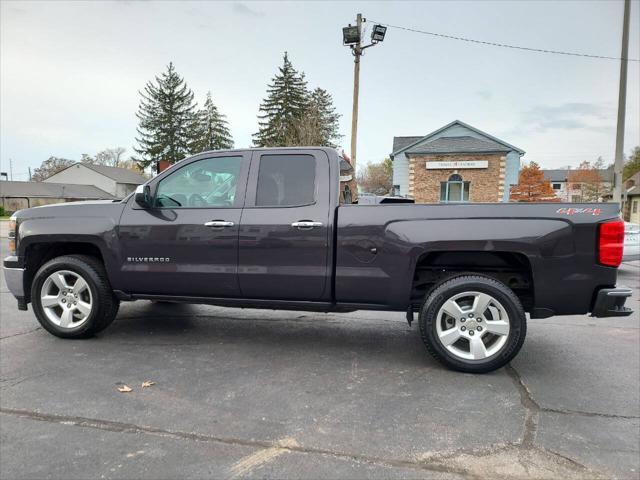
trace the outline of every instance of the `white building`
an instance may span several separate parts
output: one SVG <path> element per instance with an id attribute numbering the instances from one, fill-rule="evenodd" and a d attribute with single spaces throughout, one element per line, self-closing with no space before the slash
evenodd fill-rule
<path id="1" fill-rule="evenodd" d="M 555 169 L 553 170 L 542 170 L 546 179 L 559 199 L 564 202 L 569 202 L 578 203 L 583 201 L 582 183 L 571 181 L 571 172 L 579 172 L 579 170 L 563 169 Z M 601 185 L 601 189 L 610 191 L 613 185 L 613 167 L 597 170 L 602 180 Z"/>
<path id="2" fill-rule="evenodd" d="M 93 185 L 117 198 L 123 198 L 135 190 L 136 187 L 146 182 L 147 178 L 129 169 L 80 163 L 76 163 L 60 171 L 44 180 L 44 182 L 63 184 L 80 185 Z"/>

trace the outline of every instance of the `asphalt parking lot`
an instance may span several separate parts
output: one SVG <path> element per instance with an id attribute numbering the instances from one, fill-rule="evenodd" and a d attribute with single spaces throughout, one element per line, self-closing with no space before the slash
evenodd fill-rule
<path id="1" fill-rule="evenodd" d="M 206 306 L 162 305 L 145 302 L 123 304 L 116 322 L 98 337 L 81 341 L 60 340 L 43 331 L 30 312 L 19 312 L 3 281 L 0 287 L 0 478 L 364 478 L 640 478 L 640 359 L 639 314 L 623 319 L 596 319 L 580 316 L 531 321 L 525 346 L 511 367 L 484 376 L 450 372 L 432 360 L 421 343 L 415 323 L 409 328 L 402 314 L 358 311 L 347 315 L 229 309 Z M 634 288 L 633 306 L 639 309 L 639 261 L 622 268 L 619 282 Z M 126 394 L 116 390 L 123 383 L 134 389 Z M 157 382 L 149 388 L 140 388 L 144 380 Z"/>

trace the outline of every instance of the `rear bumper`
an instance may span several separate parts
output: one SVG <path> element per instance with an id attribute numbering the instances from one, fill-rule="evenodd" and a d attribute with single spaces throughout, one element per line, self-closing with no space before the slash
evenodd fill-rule
<path id="1" fill-rule="evenodd" d="M 622 286 L 617 287 L 602 289 L 598 291 L 593 309 L 590 316 L 597 317 L 607 317 L 628 316 L 632 314 L 633 310 L 624 305 L 626 301 L 632 294 L 632 289 Z"/>

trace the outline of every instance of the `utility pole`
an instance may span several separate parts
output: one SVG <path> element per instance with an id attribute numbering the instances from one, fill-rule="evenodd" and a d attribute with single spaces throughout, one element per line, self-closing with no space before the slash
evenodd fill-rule
<path id="1" fill-rule="evenodd" d="M 360 64 L 361 58 L 364 54 L 364 50 L 384 40 L 387 26 L 381 25 L 375 25 L 372 30 L 371 37 L 371 43 L 367 45 L 363 45 L 362 36 L 362 24 L 367 21 L 358 12 L 355 26 L 350 25 L 343 28 L 343 44 L 349 46 L 354 56 L 354 83 L 351 140 L 351 152 L 350 159 L 355 175 L 356 165 L 357 136 L 358 116 L 359 90 Z"/>
<path id="2" fill-rule="evenodd" d="M 353 99 L 352 120 L 351 147 L 350 159 L 354 172 L 354 177 L 356 170 L 357 131 L 358 117 L 359 85 L 360 69 L 360 58 L 362 55 L 362 14 L 358 13 L 357 15 L 356 24 L 358 31 L 358 43 L 354 45 L 352 50 L 354 55 L 354 84 Z"/>
<path id="3" fill-rule="evenodd" d="M 29 181 L 32 181 L 32 176 L 31 169 L 32 168 L 28 167 Z"/>
<path id="4" fill-rule="evenodd" d="M 622 176 L 623 172 L 624 133 L 625 123 L 626 99 L 626 94 L 629 33 L 630 0 L 625 0 L 624 5 L 622 40 L 620 67 L 619 90 L 617 124 L 614 171 L 614 184 L 613 201 L 620 204 L 622 200 L 623 180 Z"/>
<path id="5" fill-rule="evenodd" d="M 12 168 L 12 160 L 13 159 L 9 158 L 9 165 L 10 169 L 9 167 L 10 173 L 10 180 L 13 181 Z"/>

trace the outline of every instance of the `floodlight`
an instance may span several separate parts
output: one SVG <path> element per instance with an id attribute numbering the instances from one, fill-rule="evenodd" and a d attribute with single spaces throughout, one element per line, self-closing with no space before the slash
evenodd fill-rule
<path id="1" fill-rule="evenodd" d="M 371 36 L 371 40 L 374 42 L 379 42 L 383 41 L 385 36 L 387 27 L 382 25 L 375 25 L 373 28 Z"/>
<path id="2" fill-rule="evenodd" d="M 353 26 L 349 25 L 349 26 L 343 28 L 343 45 L 352 45 L 360 43 L 360 34 L 358 26 Z"/>

